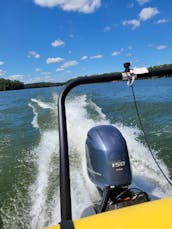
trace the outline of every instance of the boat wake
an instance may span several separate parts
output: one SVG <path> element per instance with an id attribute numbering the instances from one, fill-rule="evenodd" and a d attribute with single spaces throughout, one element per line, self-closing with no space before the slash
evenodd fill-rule
<path id="1" fill-rule="evenodd" d="M 147 148 L 143 143 L 139 142 L 138 138 L 141 133 L 142 132 L 135 127 L 131 127 L 125 126 L 121 123 L 111 123 L 102 112 L 101 109 L 84 95 L 67 100 L 67 115 L 68 137 L 70 153 L 71 175 L 72 208 L 73 219 L 79 218 L 83 210 L 90 205 L 96 200 L 99 199 L 99 195 L 94 185 L 89 181 L 86 170 L 85 150 L 85 141 L 88 130 L 94 126 L 98 125 L 107 124 L 113 125 L 119 129 L 125 138 L 127 143 L 131 162 L 134 185 L 139 187 L 152 194 L 160 197 L 164 197 L 172 194 L 167 183 L 153 161 Z M 38 147 L 32 152 L 37 155 L 37 176 L 34 183 L 30 188 L 30 196 L 32 204 L 30 212 L 31 218 L 31 228 L 41 229 L 43 226 L 57 223 L 60 221 L 59 184 L 57 164 L 52 166 L 53 155 L 58 162 L 58 132 L 54 130 L 50 130 L 43 133 Z M 53 110 L 57 114 L 54 106 L 39 100 L 33 99 L 31 100 L 43 109 L 48 109 Z M 168 170 L 162 161 L 160 161 L 161 165 L 168 176 Z M 53 185 L 54 179 L 51 178 L 56 175 L 56 181 Z M 49 191 L 51 185 L 53 190 L 54 191 Z"/>
<path id="2" fill-rule="evenodd" d="M 172 195 L 172 191 L 162 175 L 159 171 L 151 157 L 148 148 L 138 140 L 141 132 L 138 128 L 130 126 L 126 126 L 121 123 L 111 123 L 101 109 L 85 95 L 80 96 L 74 96 L 66 101 L 67 111 L 67 120 L 70 161 L 71 177 L 72 210 L 73 218 L 75 219 L 79 218 L 84 209 L 100 198 L 99 194 L 95 186 L 90 181 L 87 175 L 85 155 L 85 140 L 89 129 L 97 125 L 113 125 L 120 130 L 127 142 L 131 164 L 134 184 L 135 185 L 152 194 L 161 197 Z M 39 229 L 43 229 L 45 226 L 57 224 L 60 220 L 60 208 L 59 185 L 59 153 L 58 130 L 57 121 L 53 120 L 57 119 L 56 102 L 57 95 L 53 95 L 53 102 L 46 102 L 36 98 L 32 98 L 28 105 L 32 110 L 33 114 L 33 118 L 31 122 L 32 127 L 40 130 L 40 140 L 37 146 L 32 149 L 31 153 L 34 160 L 36 171 L 33 171 L 34 181 L 28 188 L 28 198 L 30 203 L 28 216 L 28 220 L 23 228 Z M 160 163 L 168 176 L 169 174 L 168 169 L 161 160 Z M 43 128 L 46 123 L 53 123 L 49 128 Z M 42 116 L 42 120 L 40 123 L 40 113 Z"/>

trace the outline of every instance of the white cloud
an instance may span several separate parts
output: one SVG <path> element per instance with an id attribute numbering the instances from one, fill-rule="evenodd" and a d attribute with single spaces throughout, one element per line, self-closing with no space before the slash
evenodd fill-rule
<path id="1" fill-rule="evenodd" d="M 60 68 L 60 69 L 64 69 L 70 67 L 78 65 L 78 62 L 75 60 L 71 60 L 73 61 L 68 61 L 63 64 Z"/>
<path id="2" fill-rule="evenodd" d="M 0 76 L 4 76 L 6 73 L 6 71 L 3 71 L 1 68 L 0 71 Z"/>
<path id="3" fill-rule="evenodd" d="M 141 21 L 145 21 L 149 19 L 158 14 L 159 14 L 159 12 L 157 8 L 149 7 L 142 9 L 140 13 L 139 12 L 139 17 Z"/>
<path id="4" fill-rule="evenodd" d="M 35 3 L 43 7 L 59 7 L 66 11 L 76 11 L 84 13 L 90 13 L 94 12 L 96 8 L 100 7 L 101 3 L 101 0 L 34 0 Z"/>
<path id="5" fill-rule="evenodd" d="M 121 52 L 119 51 L 114 51 L 112 54 L 112 56 L 117 56 L 121 54 Z"/>
<path id="6" fill-rule="evenodd" d="M 34 57 L 35 59 L 39 59 L 40 58 L 40 54 L 36 53 L 38 52 L 31 50 L 33 51 L 29 51 L 27 57 L 29 58 Z"/>
<path id="7" fill-rule="evenodd" d="M 135 0 L 139 3 L 138 4 L 142 5 L 146 3 L 150 2 L 150 0 Z"/>
<path id="8" fill-rule="evenodd" d="M 30 77 L 29 78 L 26 82 L 25 80 L 25 83 L 30 83 L 45 82 L 53 82 L 56 80 L 51 76 L 45 76 L 41 77 L 32 77 L 34 78 Z"/>
<path id="9" fill-rule="evenodd" d="M 4 65 L 4 61 L 0 61 L 0 65 Z"/>
<path id="10" fill-rule="evenodd" d="M 57 47 L 61 46 L 65 44 L 64 41 L 60 40 L 56 40 L 52 42 L 51 45 L 53 47 Z"/>
<path id="11" fill-rule="evenodd" d="M 53 58 L 48 58 L 46 61 L 47 64 L 59 63 L 63 61 L 64 61 L 64 59 L 60 57 L 51 57 Z"/>
<path id="12" fill-rule="evenodd" d="M 126 20 L 122 22 L 123 26 L 129 25 L 133 26 L 130 28 L 133 30 L 140 26 L 142 21 L 145 21 L 153 17 L 158 14 L 159 14 L 159 12 L 157 8 L 149 7 L 145 8 L 143 8 L 140 12 L 138 16 L 138 19 Z"/>
<path id="13" fill-rule="evenodd" d="M 113 55 L 111 56 L 117 56 L 121 54 L 124 50 L 124 48 L 119 49 L 121 50 L 115 51 L 111 54 Z"/>
<path id="14" fill-rule="evenodd" d="M 91 56 L 90 59 L 99 59 L 103 58 L 103 55 L 101 54 L 97 54 L 99 55 Z"/>
<path id="15" fill-rule="evenodd" d="M 61 67 L 59 68 L 56 69 L 57 72 L 64 71 L 64 68 Z"/>
<path id="16" fill-rule="evenodd" d="M 160 24 L 167 23 L 169 21 L 166 19 L 160 19 L 155 22 L 156 24 Z"/>
<path id="17" fill-rule="evenodd" d="M 136 19 L 133 19 L 131 20 L 122 21 L 124 22 L 122 23 L 125 27 L 127 25 L 131 25 L 132 26 L 131 29 L 133 30 L 140 26 L 140 21 Z"/>
<path id="18" fill-rule="evenodd" d="M 45 82 L 52 82 L 56 80 L 51 76 L 45 76 L 43 80 L 45 80 Z"/>
<path id="19" fill-rule="evenodd" d="M 168 46 L 166 45 L 160 45 L 156 46 L 157 51 L 158 50 L 162 50 L 168 48 Z"/>
<path id="20" fill-rule="evenodd" d="M 40 77 L 35 77 L 33 78 L 28 78 L 30 79 L 26 81 L 26 83 L 30 83 L 43 82 L 42 78 Z"/>
<path id="21" fill-rule="evenodd" d="M 15 74 L 8 77 L 8 78 L 12 80 L 16 80 L 23 81 L 24 77 L 24 75 L 20 74 Z"/>
<path id="22" fill-rule="evenodd" d="M 40 72 L 42 70 L 40 68 L 36 68 L 35 70 L 36 72 Z"/>
<path id="23" fill-rule="evenodd" d="M 51 75 L 53 73 L 49 72 L 41 72 L 40 74 L 44 76 Z"/>
<path id="24" fill-rule="evenodd" d="M 111 31 L 111 27 L 110 26 L 106 26 L 104 29 L 104 32 L 108 32 Z"/>
<path id="25" fill-rule="evenodd" d="M 81 60 L 85 60 L 88 59 L 88 56 L 84 55 L 86 56 L 82 56 L 81 59 Z"/>

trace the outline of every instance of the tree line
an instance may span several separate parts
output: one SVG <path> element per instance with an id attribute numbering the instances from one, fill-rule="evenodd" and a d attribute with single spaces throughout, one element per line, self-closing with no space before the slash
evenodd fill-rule
<path id="1" fill-rule="evenodd" d="M 12 90 L 23 89 L 24 89 L 24 83 L 19 81 L 20 80 L 15 80 L 13 81 L 8 79 L 0 78 L 0 91 Z"/>
<path id="2" fill-rule="evenodd" d="M 65 83 L 60 83 L 46 82 L 37 82 L 39 83 L 34 83 L 26 84 L 24 85 L 25 89 L 30 88 L 36 88 L 49 87 L 60 86 L 64 84 Z"/>
<path id="3" fill-rule="evenodd" d="M 45 82 L 41 82 L 28 84 L 24 84 L 24 83 L 18 80 L 13 80 L 15 81 L 11 80 L 2 78 L 0 78 L 0 91 L 13 90 L 23 89 L 34 88 L 51 87 L 56 86 L 60 86 L 64 84 L 65 83 L 59 83 Z"/>
<path id="4" fill-rule="evenodd" d="M 69 82 L 75 78 L 69 80 L 65 82 L 55 82 L 57 83 L 49 82 L 41 82 L 35 83 L 25 84 L 22 82 L 18 80 L 14 80 L 14 81 L 8 79 L 0 78 L 0 91 L 11 90 L 23 89 L 34 88 L 50 87 L 57 86 L 61 86 Z M 163 69 L 172 68 L 172 63 L 170 64 L 166 64 L 154 66 L 147 68 L 150 70 L 157 70 L 162 68 Z M 107 74 L 107 75 L 112 74 L 114 74 L 114 71 L 113 73 L 104 73 L 104 77 Z M 80 77 L 75 77 L 77 78 L 81 78 L 84 76 L 78 76 Z"/>
<path id="5" fill-rule="evenodd" d="M 160 65 L 152 66 L 147 69 L 151 70 L 155 70 L 162 69 L 172 68 L 172 63 L 170 64 L 166 64 Z"/>

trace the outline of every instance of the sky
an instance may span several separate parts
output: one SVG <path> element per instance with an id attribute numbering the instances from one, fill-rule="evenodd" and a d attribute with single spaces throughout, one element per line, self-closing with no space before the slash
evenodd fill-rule
<path id="1" fill-rule="evenodd" d="M 130 61 L 133 67 L 146 67 L 168 63 L 172 63 L 172 0 L 163 0 L 97 0 L 0 0 L 0 78 L 7 78 L 13 80 L 19 80 L 25 83 L 44 82 L 62 82 L 74 77 L 120 71 L 123 71 L 123 63 Z"/>

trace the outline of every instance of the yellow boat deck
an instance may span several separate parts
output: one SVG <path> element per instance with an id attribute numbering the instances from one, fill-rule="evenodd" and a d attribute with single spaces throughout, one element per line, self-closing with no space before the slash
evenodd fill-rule
<path id="1" fill-rule="evenodd" d="M 110 228 L 117 229 L 168 229 L 172 229 L 172 198 L 168 198 L 149 202 L 116 210 L 110 211 L 103 213 L 91 216 L 74 221 L 75 229 L 112 229 Z M 60 229 L 59 225 L 55 226 L 52 226 L 45 229 Z"/>

